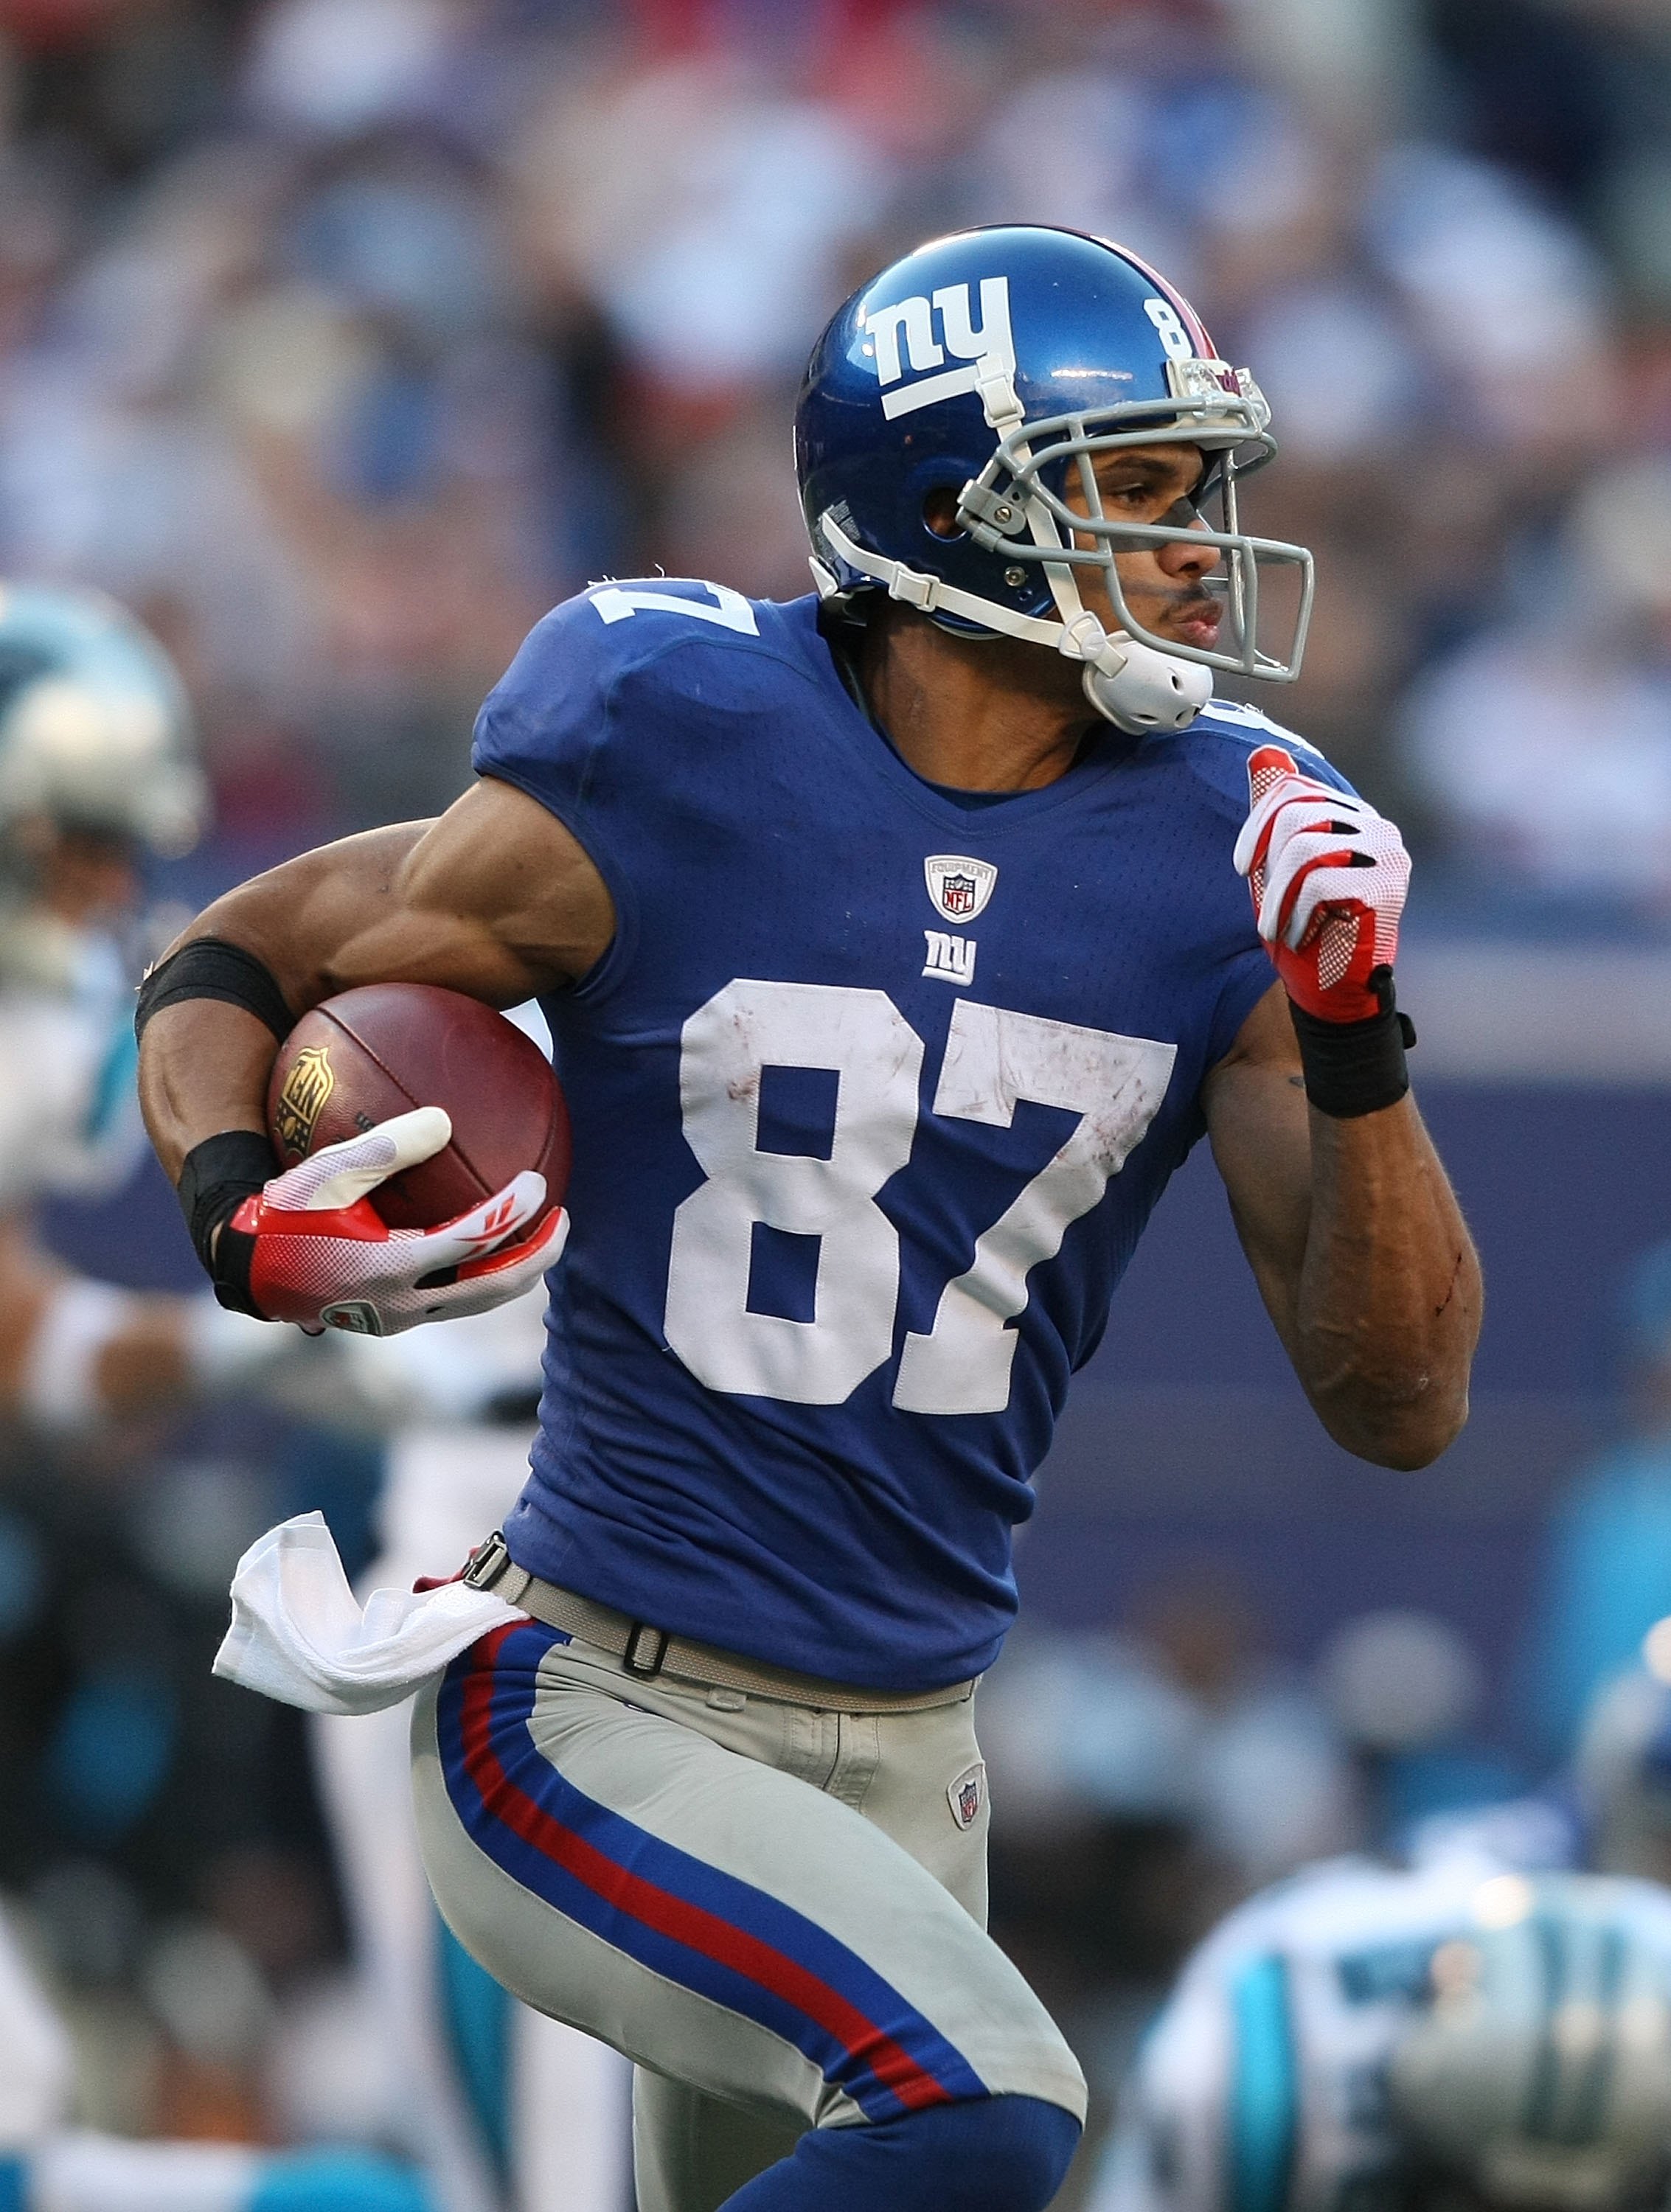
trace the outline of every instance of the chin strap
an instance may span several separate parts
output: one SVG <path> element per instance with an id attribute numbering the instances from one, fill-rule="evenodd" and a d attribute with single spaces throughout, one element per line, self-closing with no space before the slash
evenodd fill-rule
<path id="1" fill-rule="evenodd" d="M 1175 732 L 1185 729 L 1210 702 L 1213 688 L 1210 672 L 1202 666 L 1157 651 L 1121 634 L 1118 649 L 1124 661 L 1112 676 L 1101 665 L 1087 665 L 1082 678 L 1086 698 L 1095 709 L 1121 729 L 1134 735 L 1152 730 Z"/>
<path id="2" fill-rule="evenodd" d="M 1206 666 L 1158 651 L 1121 632 L 1109 634 L 1092 612 L 1081 609 L 1066 620 L 1050 621 L 1015 611 L 855 544 L 827 511 L 818 519 L 818 535 L 841 562 L 884 586 L 890 599 L 927 614 L 945 612 L 993 631 L 1043 646 L 1083 665 L 1085 696 L 1097 712 L 1128 734 L 1182 730 L 1205 708 L 1212 695 L 1212 677 Z M 811 564 L 821 599 L 840 591 L 838 577 L 828 563 L 814 556 Z"/>

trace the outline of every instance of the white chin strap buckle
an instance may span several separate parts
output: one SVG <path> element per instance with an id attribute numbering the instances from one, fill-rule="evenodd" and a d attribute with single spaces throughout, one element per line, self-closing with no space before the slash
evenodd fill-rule
<path id="1" fill-rule="evenodd" d="M 1121 633 L 1106 640 L 1094 659 L 1087 655 L 1083 680 L 1085 696 L 1096 711 L 1127 733 L 1139 735 L 1151 731 L 1176 732 L 1185 728 L 1209 702 L 1212 689 L 1212 672 L 1200 665 L 1158 651 Z"/>

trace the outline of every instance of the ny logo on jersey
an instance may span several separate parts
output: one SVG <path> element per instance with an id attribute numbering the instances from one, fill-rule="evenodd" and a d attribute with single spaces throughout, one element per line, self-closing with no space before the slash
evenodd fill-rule
<path id="1" fill-rule="evenodd" d="M 980 388 L 992 379 L 1013 377 L 1015 364 L 1006 277 L 981 278 L 979 284 L 980 327 L 973 326 L 969 283 L 937 288 L 930 298 L 919 295 L 860 315 L 881 387 L 884 414 L 888 419 Z M 921 380 L 890 391 L 906 373 L 901 352 L 902 338 L 910 368 Z M 948 354 L 968 364 L 963 368 L 943 368 Z M 935 315 L 939 315 L 939 337 L 935 335 Z"/>
<path id="2" fill-rule="evenodd" d="M 922 973 L 925 977 L 938 977 L 964 987 L 973 982 L 977 945 L 974 939 L 955 938 L 945 933 L 926 929 L 927 958 Z"/>
<path id="3" fill-rule="evenodd" d="M 961 927 L 978 916 L 987 905 L 995 884 L 998 871 L 996 865 L 966 855 L 938 854 L 927 857 L 924 862 L 925 879 L 931 901 L 938 913 Z"/>

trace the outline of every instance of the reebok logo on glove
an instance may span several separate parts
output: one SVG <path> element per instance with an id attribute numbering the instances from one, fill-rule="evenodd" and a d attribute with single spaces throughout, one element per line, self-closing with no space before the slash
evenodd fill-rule
<path id="1" fill-rule="evenodd" d="M 314 1332 L 330 1326 L 358 1334 L 392 1334 L 427 1321 L 482 1312 L 521 1293 L 560 1258 L 569 1228 L 562 1208 L 545 1216 L 526 1238 L 515 1233 L 540 1212 L 547 1190 L 543 1175 L 525 1171 L 481 1204 L 430 1230 L 390 1230 L 375 1212 L 368 1194 L 389 1176 L 440 1152 L 451 1139 L 451 1122 L 442 1109 L 428 1106 L 387 1120 L 363 1134 L 325 1148 L 241 1202 L 228 1226 L 233 1233 L 253 1239 L 247 1270 L 251 1300 L 264 1318 L 293 1322 Z"/>

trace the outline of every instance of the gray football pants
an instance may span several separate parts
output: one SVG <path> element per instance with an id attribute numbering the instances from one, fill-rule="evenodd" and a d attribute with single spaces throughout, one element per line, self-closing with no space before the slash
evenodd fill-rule
<path id="1" fill-rule="evenodd" d="M 1085 2114 L 1085 2086 L 1072 2052 L 1020 1975 L 984 1933 L 986 1808 L 969 1697 L 914 1712 L 865 1715 L 775 1698 L 627 1675 L 614 1656 L 530 1622 L 484 1637 L 420 1700 L 414 1723 L 414 1793 L 425 1863 L 440 1908 L 464 1944 L 526 2003 L 610 2042 L 637 2062 L 635 2131 L 640 2212 L 709 2212 L 812 2126 L 860 2124 L 945 2100 L 1018 2092 Z"/>

